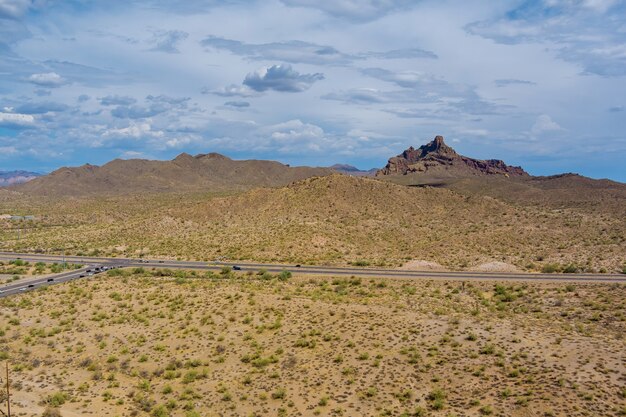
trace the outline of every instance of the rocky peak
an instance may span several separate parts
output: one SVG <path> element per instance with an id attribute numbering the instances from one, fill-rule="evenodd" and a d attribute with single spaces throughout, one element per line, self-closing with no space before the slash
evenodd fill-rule
<path id="1" fill-rule="evenodd" d="M 442 136 L 436 136 L 432 141 L 416 149 L 412 146 L 396 157 L 390 158 L 386 167 L 378 171 L 376 175 L 393 175 L 424 172 L 428 171 L 442 173 L 446 175 L 462 176 L 471 175 L 486 175 L 499 174 L 507 176 L 524 176 L 528 175 L 522 168 L 509 166 L 499 160 L 477 160 L 460 155 L 452 148 L 446 144 Z"/>

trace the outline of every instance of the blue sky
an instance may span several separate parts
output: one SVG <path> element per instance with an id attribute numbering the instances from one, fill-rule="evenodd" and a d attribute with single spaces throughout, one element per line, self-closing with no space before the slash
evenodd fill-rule
<path id="1" fill-rule="evenodd" d="M 419 146 L 440 133 L 459 152 L 472 157 L 503 159 L 539 175 L 572 172 L 626 182 L 626 0 L 440 1 L 416 0 L 188 0 L 180 3 L 163 0 L 88 1 L 0 0 L 0 170 L 25 169 L 46 172 L 66 165 L 101 164 L 115 158 L 170 159 L 182 152 L 197 153 L 220 152 L 235 158 L 275 159 L 289 164 L 316 165 L 350 163 L 361 168 L 378 167 L 410 145 Z"/>

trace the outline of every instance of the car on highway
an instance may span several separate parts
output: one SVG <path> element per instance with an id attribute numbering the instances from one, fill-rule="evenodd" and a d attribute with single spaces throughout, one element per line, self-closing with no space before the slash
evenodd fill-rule
<path id="1" fill-rule="evenodd" d="M 79 275 L 79 278 L 84 278 L 85 276 L 86 275 L 83 274 Z"/>
<path id="2" fill-rule="evenodd" d="M 234 265 L 233 267 L 232 265 L 232 269 L 238 271 L 240 271 L 242 268 L 239 266 Z"/>
<path id="3" fill-rule="evenodd" d="M 300 264 L 296 264 L 295 266 L 296 268 L 300 268 L 302 266 Z"/>
<path id="4" fill-rule="evenodd" d="M 26 287 L 30 288 L 34 288 L 36 286 L 34 284 L 30 284 Z"/>
<path id="5" fill-rule="evenodd" d="M 54 278 L 49 278 L 48 277 L 47 282 L 53 282 L 54 280 Z"/>

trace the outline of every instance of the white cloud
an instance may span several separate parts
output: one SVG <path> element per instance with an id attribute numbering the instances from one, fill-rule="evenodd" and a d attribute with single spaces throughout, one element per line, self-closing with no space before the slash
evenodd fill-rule
<path id="1" fill-rule="evenodd" d="M 272 90 L 280 92 L 302 92 L 310 88 L 316 81 L 324 80 L 324 75 L 320 73 L 306 74 L 301 74 L 293 69 L 289 64 L 279 64 L 261 68 L 251 73 L 247 74 L 243 82 L 244 85 L 256 91 L 261 92 Z"/>
<path id="2" fill-rule="evenodd" d="M 151 124 L 147 122 L 143 123 L 132 123 L 128 126 L 123 128 L 110 129 L 105 131 L 102 135 L 104 137 L 123 137 L 136 139 L 145 138 L 160 138 L 164 136 L 164 132 L 159 130 L 153 130 Z"/>
<path id="3" fill-rule="evenodd" d="M 121 159 L 145 159 L 146 155 L 142 152 L 134 151 L 124 151 L 120 156 Z"/>
<path id="4" fill-rule="evenodd" d="M 536 121 L 531 128 L 531 132 L 536 135 L 538 135 L 547 132 L 553 132 L 563 130 L 563 128 L 557 123 L 552 120 L 550 116 L 545 114 L 538 116 Z"/>
<path id="5" fill-rule="evenodd" d="M 30 75 L 27 79 L 27 81 L 40 86 L 52 88 L 61 86 L 67 83 L 65 79 L 58 74 L 54 72 L 47 73 L 39 73 Z"/>
<path id="6" fill-rule="evenodd" d="M 202 90 L 202 94 L 211 94 L 220 96 L 225 97 L 243 97 L 245 98 L 257 96 L 259 95 L 259 93 L 244 85 L 238 85 L 232 84 L 216 89 L 210 89 L 206 88 Z"/>
<path id="7" fill-rule="evenodd" d="M 28 127 L 34 125 L 35 119 L 33 115 L 28 114 L 10 113 L 0 112 L 0 127 Z"/>

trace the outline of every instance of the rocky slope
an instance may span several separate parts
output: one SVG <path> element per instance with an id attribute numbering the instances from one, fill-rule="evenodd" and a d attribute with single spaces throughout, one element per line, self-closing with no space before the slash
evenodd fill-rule
<path id="1" fill-rule="evenodd" d="M 529 175 L 520 167 L 509 166 L 502 161 L 493 159 L 487 160 L 479 160 L 460 155 L 452 148 L 446 145 L 442 136 L 437 136 L 433 141 L 417 149 L 410 147 L 398 156 L 390 158 L 386 166 L 377 172 L 376 176 L 393 175 L 405 175 L 409 173 L 426 173 L 447 176 L 461 177 L 471 175 L 497 175 L 521 177 Z"/>

